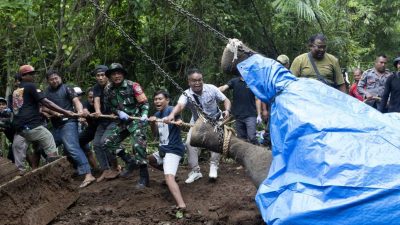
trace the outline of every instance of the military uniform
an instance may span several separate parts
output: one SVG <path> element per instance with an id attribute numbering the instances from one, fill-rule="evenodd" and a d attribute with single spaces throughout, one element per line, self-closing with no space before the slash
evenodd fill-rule
<path id="1" fill-rule="evenodd" d="M 120 86 L 115 86 L 111 83 L 106 86 L 104 91 L 106 107 L 110 109 L 112 113 L 118 114 L 118 111 L 123 111 L 131 116 L 139 117 L 148 115 L 149 105 L 146 97 L 141 87 L 138 83 L 125 79 Z M 146 126 L 146 122 L 135 120 L 128 121 L 120 121 L 117 125 L 106 130 L 106 135 L 107 137 L 104 144 L 107 150 L 111 151 L 112 153 L 117 154 L 121 151 L 120 144 L 123 140 L 129 136 L 131 136 L 131 140 L 135 155 L 133 159 L 135 160 L 137 165 L 142 165 L 147 164 L 147 156 L 146 149 L 147 145 L 144 126 Z"/>

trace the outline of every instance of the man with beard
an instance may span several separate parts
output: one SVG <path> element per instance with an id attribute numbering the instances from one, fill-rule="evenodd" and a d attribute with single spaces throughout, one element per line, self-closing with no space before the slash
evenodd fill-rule
<path id="1" fill-rule="evenodd" d="M 310 52 L 302 54 L 296 57 L 293 62 L 290 68 L 291 72 L 298 77 L 302 77 L 313 78 L 318 80 L 328 85 L 338 89 L 343 92 L 346 92 L 346 88 L 344 80 L 342 75 L 340 66 L 337 58 L 329 53 L 326 53 L 327 49 L 326 37 L 322 34 L 317 34 L 310 37 L 308 44 Z"/>
<path id="2" fill-rule="evenodd" d="M 391 74 L 386 68 L 387 58 L 385 55 L 379 55 L 375 61 L 374 68 L 369 69 L 364 72 L 357 86 L 358 92 L 364 96 L 366 100 L 365 103 L 369 105 L 374 108 L 378 108 L 380 101 L 384 91 L 386 81 Z"/>

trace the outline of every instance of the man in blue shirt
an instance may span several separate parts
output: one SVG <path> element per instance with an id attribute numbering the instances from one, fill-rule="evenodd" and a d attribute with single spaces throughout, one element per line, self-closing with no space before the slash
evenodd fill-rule
<path id="1" fill-rule="evenodd" d="M 154 104 L 157 110 L 157 111 L 149 120 L 153 134 L 159 137 L 159 151 L 154 153 L 148 157 L 149 164 L 156 168 L 164 171 L 166 183 L 170 191 L 174 198 L 179 209 L 185 209 L 186 205 L 184 201 L 178 185 L 175 180 L 175 176 L 179 165 L 180 159 L 183 157 L 185 148 L 181 139 L 180 127 L 174 124 L 167 124 L 157 121 L 157 119 L 161 119 L 168 116 L 173 111 L 173 107 L 169 105 L 169 94 L 165 91 L 161 90 L 156 92 L 154 95 Z M 175 118 L 175 123 L 180 123 L 182 122 L 178 114 Z"/>

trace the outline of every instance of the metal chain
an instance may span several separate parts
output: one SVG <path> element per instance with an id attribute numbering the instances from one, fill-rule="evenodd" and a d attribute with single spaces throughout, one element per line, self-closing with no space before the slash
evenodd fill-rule
<path id="1" fill-rule="evenodd" d="M 207 115 L 199 105 L 190 97 L 189 96 L 179 84 L 175 82 L 175 80 L 158 65 L 137 43 L 124 31 L 120 25 L 119 25 L 105 13 L 103 9 L 93 0 L 89 0 L 95 7 L 106 19 L 111 25 L 118 29 L 121 34 L 138 50 L 141 52 L 141 53 L 151 64 L 155 66 L 157 71 L 158 71 L 172 83 L 188 100 L 192 105 L 194 105 L 198 113 L 202 115 L 204 119 L 211 123 L 213 127 L 220 132 L 223 132 L 221 128 L 219 126 L 216 120 Z"/>
<path id="2" fill-rule="evenodd" d="M 181 7 L 171 0 L 165 0 L 171 5 L 172 5 L 175 10 L 185 16 L 190 20 L 196 23 L 209 30 L 213 33 L 219 38 L 225 42 L 227 42 L 230 40 L 226 36 L 206 23 L 202 20 L 197 17 Z M 217 122 L 212 120 L 211 122 L 214 127 L 214 132 L 216 132 L 218 136 L 219 142 L 219 148 L 223 150 L 224 142 L 224 133 L 223 126 L 219 125 Z"/>
<path id="3" fill-rule="evenodd" d="M 206 23 L 202 20 L 184 9 L 171 0 L 166 0 L 169 4 L 173 6 L 175 10 L 188 18 L 192 21 L 206 28 L 212 32 L 218 37 L 222 40 L 226 42 L 230 39 L 228 38 L 223 34 Z"/>

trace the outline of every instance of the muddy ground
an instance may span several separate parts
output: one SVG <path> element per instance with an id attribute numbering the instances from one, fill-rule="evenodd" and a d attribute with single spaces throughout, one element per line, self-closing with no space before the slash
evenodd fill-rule
<path id="1" fill-rule="evenodd" d="M 114 224 L 118 225 L 129 224 L 155 224 L 159 225 L 188 224 L 192 225 L 199 224 L 216 225 L 235 224 L 252 225 L 263 224 L 261 217 L 257 209 L 254 199 L 256 189 L 245 174 L 245 169 L 233 162 L 222 162 L 220 167 L 218 180 L 214 183 L 208 181 L 208 163 L 202 162 L 201 166 L 203 174 L 203 178 L 191 184 L 183 183 L 189 171 L 187 166 L 181 166 L 178 171 L 178 183 L 188 208 L 182 219 L 177 218 L 173 207 L 175 203 L 164 181 L 162 172 L 150 168 L 150 187 L 138 191 L 134 187 L 138 180 L 137 170 L 132 178 L 126 179 L 120 178 L 93 184 L 81 191 L 78 201 L 57 217 L 49 224 L 55 225 L 78 224 Z M 77 187 L 81 181 L 75 179 Z"/>

